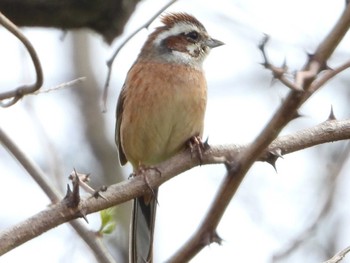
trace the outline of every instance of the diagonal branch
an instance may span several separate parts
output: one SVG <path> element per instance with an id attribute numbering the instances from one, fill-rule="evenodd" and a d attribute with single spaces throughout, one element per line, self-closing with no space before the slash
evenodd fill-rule
<path id="1" fill-rule="evenodd" d="M 1 144 L 9 150 L 9 151 L 16 159 L 25 169 L 28 173 L 35 181 L 41 188 L 49 198 L 53 204 L 59 203 L 59 200 L 63 198 L 61 196 L 47 178 L 43 171 L 24 154 L 21 150 L 0 127 L 0 140 Z M 91 249 L 95 256 L 99 262 L 108 263 L 113 263 L 114 261 L 110 254 L 105 251 L 105 249 L 96 235 L 90 231 L 86 229 L 85 225 L 78 221 L 71 221 L 70 224 L 74 229 L 82 238 L 88 245 Z M 29 220 L 25 225 L 24 229 L 37 229 L 35 226 L 36 220 Z M 23 231 L 19 231 L 18 234 L 19 234 L 18 238 L 22 238 Z M 0 250 L 2 250 L 3 243 L 0 242 Z M 26 241 L 24 240 L 22 243 Z"/>
<path id="2" fill-rule="evenodd" d="M 161 172 L 161 176 L 152 169 L 146 171 L 146 175 L 148 179 L 148 184 L 142 178 L 136 177 L 111 186 L 103 194 L 104 198 L 97 199 L 92 197 L 82 198 L 81 202 L 77 208 L 67 208 L 64 202 L 60 202 L 35 215 L 21 223 L 6 230 L 0 233 L 0 255 L 1 255 L 45 232 L 59 225 L 81 216 L 81 210 L 86 214 L 93 213 L 122 203 L 144 194 L 149 191 L 149 187 L 156 188 L 166 181 L 179 174 L 194 167 L 199 165 L 198 158 L 191 158 L 191 153 L 186 150 L 161 164 L 156 168 Z M 345 121 L 329 120 L 314 127 L 300 131 L 296 133 L 278 138 L 259 156 L 258 161 L 268 161 L 271 157 L 271 152 L 279 148 L 283 154 L 288 154 L 309 147 L 328 142 L 350 139 L 350 119 Z M 202 164 L 222 164 L 235 159 L 243 152 L 247 150 L 252 145 L 219 145 L 217 146 L 211 146 L 209 150 L 205 151 L 203 154 Z M 0 142 L 2 138 L 0 135 Z"/>
<path id="3" fill-rule="evenodd" d="M 337 263 L 341 261 L 346 255 L 347 254 L 350 252 L 350 246 L 348 247 L 347 247 L 341 251 L 339 252 L 330 259 L 322 263 Z"/>
<path id="4" fill-rule="evenodd" d="M 350 5 L 348 5 L 338 21 L 326 38 L 319 46 L 314 55 L 310 57 L 305 66 L 302 70 L 298 72 L 295 82 L 297 87 L 301 87 L 303 91 L 294 90 L 290 91 L 283 103 L 262 131 L 248 148 L 240 152 L 232 164 L 229 165 L 227 176 L 224 178 L 215 198 L 198 230 L 194 234 L 168 262 L 186 262 L 193 258 L 197 253 L 207 245 L 218 240 L 216 229 L 228 205 L 232 199 L 248 171 L 253 164 L 286 125 L 298 115 L 297 109 L 318 89 L 310 89 L 312 83 L 317 77 L 319 72 L 324 69 L 327 61 L 349 28 L 350 26 Z"/>

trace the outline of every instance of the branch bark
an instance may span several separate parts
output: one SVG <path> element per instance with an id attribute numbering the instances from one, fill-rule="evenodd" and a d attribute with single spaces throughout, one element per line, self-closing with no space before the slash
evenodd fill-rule
<path id="1" fill-rule="evenodd" d="M 297 72 L 294 85 L 299 88 L 291 90 L 280 107 L 266 126 L 257 137 L 251 145 L 240 152 L 234 162 L 228 168 L 228 172 L 221 185 L 207 214 L 198 230 L 193 235 L 168 262 L 188 262 L 202 249 L 207 245 L 213 242 L 220 243 L 220 239 L 216 232 L 217 227 L 228 205 L 232 199 L 248 171 L 253 164 L 290 121 L 299 116 L 298 110 L 303 103 L 322 86 L 316 83 L 322 83 L 322 77 L 318 75 L 322 70 L 326 69 L 326 63 L 333 52 L 350 27 L 350 5 L 347 5 L 345 10 L 338 21 L 325 39 L 320 44 L 316 50 L 315 54 L 311 55 L 304 68 Z M 261 49 L 265 59 L 264 66 L 272 70 L 273 75 L 276 76 L 276 72 L 272 69 L 265 53 L 263 44 Z M 321 81 L 315 82 L 315 79 L 321 79 Z M 329 38 L 335 38 L 331 41 Z"/>
<path id="2" fill-rule="evenodd" d="M 29 174 L 41 188 L 49 198 L 53 204 L 59 203 L 59 200 L 62 198 L 60 194 L 50 182 L 44 172 L 23 153 L 20 148 L 16 146 L 13 142 L 0 127 L 0 141 L 3 146 L 7 148 Z M 91 249 L 98 261 L 102 263 L 114 263 L 114 259 L 105 250 L 97 236 L 93 233 L 87 230 L 85 226 L 81 222 L 77 221 L 69 222 L 73 228 L 86 243 Z M 17 242 L 11 244 L 11 240 L 7 245 L 15 245 L 17 246 L 27 241 L 25 232 L 33 230 L 35 233 L 39 227 L 41 223 L 32 218 L 32 220 L 28 220 L 24 222 L 23 228 L 19 227 L 19 231 L 15 230 L 9 235 L 17 235 L 16 240 L 17 238 L 20 240 L 24 238 L 22 242 L 17 245 Z M 4 248 L 1 242 L 0 251 Z M 50 221 L 53 219 L 45 218 Z"/>
<path id="3" fill-rule="evenodd" d="M 1 255 L 47 231 L 64 223 L 82 216 L 82 214 L 89 214 L 114 206 L 143 195 L 149 191 L 149 186 L 156 188 L 166 181 L 179 174 L 200 164 L 198 158 L 192 158 L 190 151 L 185 151 L 157 166 L 162 175 L 152 169 L 146 171 L 146 175 L 148 179 L 148 184 L 141 177 L 136 177 L 118 184 L 112 185 L 103 194 L 104 198 L 84 197 L 77 208 L 68 208 L 63 200 L 58 203 L 14 226 L 0 233 L 0 255 Z M 328 142 L 350 139 L 350 119 L 345 121 L 329 120 L 324 122 L 314 127 L 300 131 L 296 133 L 278 138 L 259 156 L 258 161 L 267 161 L 275 157 L 273 153 L 278 149 L 285 154 L 291 153 L 309 147 Z M 202 164 L 222 164 L 236 160 L 240 154 L 248 149 L 252 145 L 224 145 L 212 146 L 207 150 L 203 154 Z M 3 142 L 1 135 L 0 141 Z"/>
<path id="4" fill-rule="evenodd" d="M 338 140 L 350 139 L 350 120 L 343 121 L 329 120 L 313 128 L 301 131 L 292 135 L 277 138 L 280 131 L 292 120 L 298 116 L 298 109 L 305 101 L 327 81 L 337 73 L 328 74 L 327 78 L 319 73 L 326 68 L 326 62 L 349 28 L 350 24 L 350 6 L 348 6 L 338 22 L 330 33 L 306 63 L 305 67 L 298 72 L 295 81 L 292 86 L 297 88 L 289 93 L 285 100 L 265 128 L 251 145 L 233 145 L 213 146 L 203 154 L 202 164 L 225 163 L 228 168 L 228 172 L 207 215 L 199 229 L 175 256 L 171 258 L 169 262 L 181 262 L 188 261 L 198 253 L 203 247 L 212 242 L 220 242 L 216 229 L 227 207 L 247 172 L 255 161 L 267 161 L 272 163 L 278 158 L 280 153 L 285 154 L 323 143 Z M 191 157 L 190 152 L 183 152 L 173 158 L 159 165 L 158 170 L 161 171 L 161 176 L 152 170 L 146 171 L 147 183 L 139 177 L 112 186 L 103 194 L 106 199 L 89 197 L 82 200 L 77 208 L 68 208 L 64 201 L 60 202 L 17 225 L 0 233 L 0 255 L 39 235 L 52 228 L 76 218 L 128 201 L 149 191 L 149 186 L 156 187 L 173 177 L 200 164 L 198 160 Z M 120 33 L 124 25 L 117 27 L 111 19 L 112 15 L 118 17 L 115 7 L 123 1 L 116 2 L 109 0 L 104 1 L 105 7 L 95 8 L 92 3 L 85 11 L 79 2 L 50 0 L 46 1 L 18 1 L 0 0 L 0 9 L 19 25 L 25 25 L 25 19 L 12 10 L 16 4 L 23 4 L 18 10 L 26 8 L 26 12 L 21 12 L 37 18 L 36 26 L 56 26 L 65 29 L 88 27 L 102 34 L 108 42 Z M 279 75 L 274 72 L 275 67 L 267 67 L 270 65 L 266 59 L 265 66 L 273 72 L 275 77 Z M 48 4 L 43 7 L 36 6 L 33 10 L 24 5 L 30 3 L 32 8 L 37 4 Z M 73 18 L 67 19 L 67 13 L 73 14 Z M 349 67 L 349 63 L 343 65 L 342 70 Z M 39 10 L 44 10 L 43 15 L 38 14 Z M 66 23 L 58 22 L 63 17 Z M 94 14 L 89 13 L 91 6 Z M 53 17 L 52 8 L 56 11 Z M 283 69 L 279 74 L 283 77 Z M 112 4 L 112 9 L 107 3 Z"/>

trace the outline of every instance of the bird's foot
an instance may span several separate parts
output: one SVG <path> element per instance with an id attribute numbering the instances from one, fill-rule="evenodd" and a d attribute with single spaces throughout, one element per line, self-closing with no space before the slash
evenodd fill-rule
<path id="1" fill-rule="evenodd" d="M 149 170 L 152 170 L 159 174 L 159 176 L 161 175 L 161 171 L 156 167 L 151 166 L 147 166 L 140 164 L 138 167 L 138 169 L 132 173 L 129 177 L 129 178 L 139 176 L 141 176 L 145 183 L 149 189 L 152 195 L 152 197 L 156 197 L 157 196 L 149 181 L 149 179 L 146 172 Z"/>
<path id="2" fill-rule="evenodd" d="M 191 157 L 193 158 L 193 153 L 196 152 L 197 152 L 200 165 L 202 165 L 203 161 L 203 153 L 209 148 L 208 139 L 204 142 L 201 140 L 200 136 L 197 135 L 192 137 L 188 140 L 187 144 L 189 148 L 191 153 Z"/>

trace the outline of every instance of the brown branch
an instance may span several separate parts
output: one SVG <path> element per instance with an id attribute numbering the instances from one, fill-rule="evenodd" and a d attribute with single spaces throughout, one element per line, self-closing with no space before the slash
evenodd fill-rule
<path id="1" fill-rule="evenodd" d="M 335 68 L 336 69 L 327 70 L 324 74 L 320 79 L 316 79 L 311 85 L 310 90 L 314 90 L 315 91 L 319 88 L 321 87 L 327 82 L 340 73 L 345 70 L 349 68 L 350 68 L 350 61 L 348 61 L 343 64 Z"/>
<path id="2" fill-rule="evenodd" d="M 168 262 L 185 262 L 189 261 L 202 249 L 207 245 L 218 240 L 216 229 L 228 205 L 232 199 L 248 171 L 253 164 L 286 125 L 298 115 L 297 109 L 316 91 L 310 88 L 311 84 L 317 76 L 319 72 L 325 68 L 326 62 L 340 41 L 344 36 L 350 26 L 350 6 L 347 6 L 340 18 L 325 40 L 318 47 L 314 55 L 310 57 L 305 66 L 297 75 L 295 85 L 302 88 L 302 91 L 292 90 L 287 96 L 284 102 L 276 112 L 272 118 L 250 146 L 240 152 L 234 162 L 228 166 L 228 172 L 221 185 L 202 223 L 197 231 L 192 236 Z M 335 38 L 336 40 L 330 40 L 327 38 Z M 264 64 L 271 64 L 266 60 Z"/>
<path id="3" fill-rule="evenodd" d="M 256 160 L 269 160 L 277 148 L 286 155 L 293 145 L 296 149 L 308 145 L 312 146 L 315 138 L 314 134 L 305 142 L 299 141 L 299 146 L 290 141 L 285 145 L 279 144 L 276 138 L 274 148 L 268 146 L 278 135 L 285 125 L 295 117 L 298 109 L 320 86 L 312 86 L 315 80 L 322 80 L 322 76 L 318 78 L 318 73 L 325 68 L 326 62 L 343 36 L 344 32 L 349 28 L 349 8 L 348 6 L 340 21 L 332 32 L 337 32 L 336 41 L 324 41 L 317 50 L 297 76 L 294 84 L 301 89 L 291 91 L 284 102 L 266 127 L 253 143 L 247 146 L 240 146 L 234 145 L 213 147 L 203 155 L 203 163 L 227 163 L 229 168 L 228 175 L 224 180 L 212 205 L 200 229 L 178 254 L 169 261 L 174 262 L 181 262 L 189 260 L 207 244 L 220 239 L 215 231 L 228 204 L 234 195 L 245 175 Z M 126 201 L 143 194 L 149 190 L 150 185 L 155 187 L 174 176 L 197 165 L 198 161 L 190 158 L 189 152 L 184 152 L 159 166 L 162 176 L 148 171 L 149 185 L 146 185 L 144 181 L 139 178 L 135 178 L 127 182 L 112 186 L 104 195 L 108 200 L 89 198 L 84 199 L 77 208 L 68 209 L 64 203 L 59 203 L 18 225 L 1 233 L 0 238 L 1 245 L 0 255 L 30 239 L 58 225 L 80 216 L 83 212 L 88 214 Z M 332 128 L 342 122 L 334 121 L 327 121 L 319 133 L 337 134 Z M 349 139 L 349 122 L 345 121 L 345 126 L 341 126 L 343 139 Z"/>
<path id="4" fill-rule="evenodd" d="M 58 203 L 63 198 L 51 184 L 47 177 L 39 167 L 29 159 L 0 127 L 0 140 L 1 144 L 9 150 L 9 151 L 41 188 L 49 198 L 53 204 Z M 100 242 L 98 237 L 87 229 L 81 222 L 77 221 L 73 221 L 69 223 L 79 235 L 86 242 L 93 252 L 95 256 L 99 262 L 108 263 L 113 263 L 114 259 L 106 252 L 104 247 Z M 23 228 L 19 228 L 18 237 L 20 240 L 23 236 L 21 235 L 26 231 L 33 229 L 33 231 L 36 231 L 37 227 L 34 220 L 28 220 Z M 0 242 L 0 250 L 4 249 L 3 248 L 3 243 Z M 11 244 L 17 246 L 21 244 L 27 240 L 25 240 L 17 245 L 16 243 Z"/>
<path id="5" fill-rule="evenodd" d="M 269 40 L 269 36 L 268 35 L 264 35 L 264 37 L 258 47 L 261 51 L 263 56 L 264 61 L 265 62 L 261 64 L 267 69 L 271 71 L 274 79 L 277 79 L 287 87 L 291 89 L 292 90 L 299 91 L 303 90 L 298 86 L 293 82 L 286 77 L 287 69 L 286 65 L 285 64 L 281 67 L 277 67 L 269 63 L 265 49 L 266 45 Z"/>
<path id="6" fill-rule="evenodd" d="M 90 214 L 122 203 L 144 194 L 149 191 L 149 186 L 153 187 L 157 187 L 166 181 L 179 174 L 194 167 L 199 165 L 198 158 L 191 158 L 191 152 L 185 151 L 167 161 L 159 165 L 157 170 L 161 171 L 161 176 L 152 169 L 146 171 L 146 175 L 148 179 L 147 185 L 142 178 L 138 177 L 110 186 L 103 194 L 104 198 L 97 198 L 92 197 L 82 198 L 82 200 L 77 208 L 68 208 L 64 202 L 60 202 L 26 220 L 23 222 L 0 233 L 0 255 L 5 253 L 31 239 L 59 225 L 79 217 L 83 214 Z M 271 153 L 276 149 L 280 149 L 285 154 L 289 153 L 320 144 L 340 140 L 350 139 L 350 120 L 341 121 L 333 120 L 329 120 L 312 128 L 306 129 L 291 135 L 284 136 L 277 139 L 272 143 L 270 147 L 259 156 L 258 160 L 263 161 L 268 161 L 271 157 Z M 252 145 L 222 145 L 220 146 L 212 146 L 207 150 L 203 154 L 202 164 L 217 164 L 229 162 L 236 159 L 240 154 L 248 149 Z"/>
<path id="7" fill-rule="evenodd" d="M 0 24 L 4 26 L 4 27 L 21 41 L 26 48 L 33 62 L 36 74 L 36 81 L 34 84 L 21 86 L 13 90 L 1 93 L 0 94 L 0 105 L 3 107 L 8 107 L 14 104 L 25 95 L 32 93 L 38 90 L 42 86 L 43 82 L 43 74 L 40 62 L 35 50 L 32 45 L 29 41 L 20 31 L 17 26 L 8 19 L 0 12 Z M 4 100 L 10 100 L 5 102 Z"/>

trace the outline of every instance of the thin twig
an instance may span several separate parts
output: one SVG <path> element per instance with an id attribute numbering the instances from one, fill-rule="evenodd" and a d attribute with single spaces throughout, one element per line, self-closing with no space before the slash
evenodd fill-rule
<path id="1" fill-rule="evenodd" d="M 285 62 L 282 67 L 277 67 L 271 64 L 268 59 L 265 48 L 266 48 L 266 45 L 269 40 L 269 36 L 265 34 L 263 38 L 258 47 L 260 50 L 263 56 L 264 61 L 262 64 L 265 68 L 270 70 L 272 73 L 274 79 L 277 79 L 287 87 L 291 89 L 291 90 L 302 91 L 301 87 L 297 85 L 290 80 L 286 77 L 287 69 Z"/>
<path id="2" fill-rule="evenodd" d="M 163 7 L 144 24 L 136 30 L 128 37 L 123 41 L 115 51 L 110 59 L 107 61 L 107 65 L 108 69 L 106 81 L 104 86 L 103 97 L 102 96 L 103 104 L 103 112 L 106 112 L 107 108 L 106 103 L 107 105 L 108 90 L 111 76 L 112 68 L 113 63 L 116 57 L 119 53 L 122 48 L 137 34 L 144 28 L 148 29 L 150 25 L 160 14 L 177 1 L 178 0 L 172 0 Z"/>
<path id="3" fill-rule="evenodd" d="M 58 90 L 66 88 L 71 87 L 76 84 L 82 82 L 86 80 L 86 77 L 79 77 L 79 78 L 63 83 L 56 86 L 45 89 L 43 88 L 35 92 L 30 94 L 31 95 L 37 95 L 43 93 L 47 93 Z"/>
<path id="4" fill-rule="evenodd" d="M 9 31 L 21 41 L 26 48 L 32 60 L 35 69 L 36 75 L 36 82 L 31 85 L 24 85 L 19 87 L 14 90 L 9 91 L 0 93 L 0 106 L 4 107 L 8 107 L 13 105 L 20 99 L 24 96 L 28 94 L 32 93 L 38 90 L 42 86 L 43 82 L 43 74 L 39 58 L 38 57 L 34 48 L 27 38 L 21 33 L 17 26 L 8 19 L 0 12 L 0 23 Z"/>
<path id="5" fill-rule="evenodd" d="M 341 251 L 339 252 L 330 259 L 322 263 L 337 263 L 341 261 L 346 255 L 346 254 L 350 252 L 350 246 L 347 247 Z"/>

